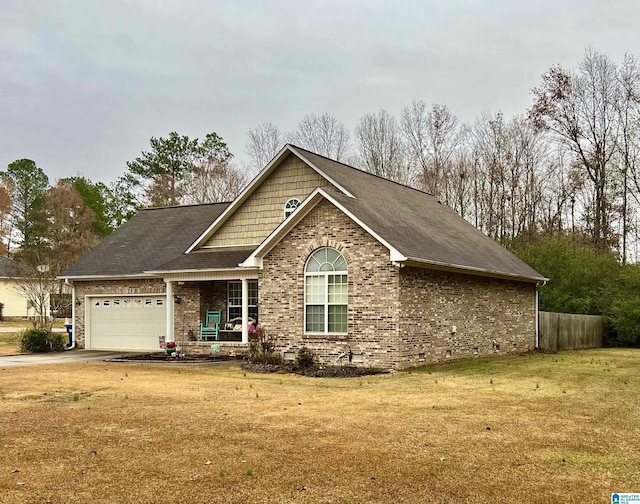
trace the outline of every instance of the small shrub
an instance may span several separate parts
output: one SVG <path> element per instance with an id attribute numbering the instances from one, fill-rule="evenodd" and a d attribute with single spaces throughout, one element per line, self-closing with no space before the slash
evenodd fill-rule
<path id="1" fill-rule="evenodd" d="M 308 370 L 316 368 L 316 361 L 314 353 L 310 349 L 306 347 L 301 347 L 298 351 L 296 358 L 295 364 L 298 369 L 303 370 Z"/>
<path id="2" fill-rule="evenodd" d="M 21 352 L 41 352 L 60 351 L 64 350 L 65 343 L 65 339 L 62 334 L 57 333 L 53 333 L 47 330 L 43 329 L 30 328 L 23 331 L 19 334 Z"/>
<path id="3" fill-rule="evenodd" d="M 249 352 L 248 360 L 252 364 L 256 364 L 276 366 L 282 365 L 283 361 L 282 355 L 275 351 L 275 340 L 267 335 L 265 331 L 260 326 L 250 335 Z"/>

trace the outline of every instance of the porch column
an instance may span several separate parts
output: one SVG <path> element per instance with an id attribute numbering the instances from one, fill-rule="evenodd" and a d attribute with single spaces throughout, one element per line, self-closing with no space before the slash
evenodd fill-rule
<path id="1" fill-rule="evenodd" d="M 174 308 L 173 289 L 173 285 L 171 281 L 166 281 L 166 342 L 174 342 Z"/>
<path id="2" fill-rule="evenodd" d="M 248 281 L 245 277 L 242 280 L 242 343 L 248 343 L 249 340 L 248 335 L 249 335 L 248 330 Z"/>

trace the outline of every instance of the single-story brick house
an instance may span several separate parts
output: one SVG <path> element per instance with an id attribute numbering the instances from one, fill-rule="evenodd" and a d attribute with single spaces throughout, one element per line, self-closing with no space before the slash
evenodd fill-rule
<path id="1" fill-rule="evenodd" d="M 546 279 L 429 194 L 359 170 L 292 145 L 286 145 L 233 202 L 142 210 L 62 275 L 74 287 L 74 334 L 78 347 L 101 349 L 157 350 L 160 334 L 193 352 L 220 351 L 239 354 L 247 348 L 250 322 L 256 319 L 286 358 L 293 358 L 300 347 L 310 348 L 323 362 L 336 363 L 339 355 L 351 351 L 354 364 L 399 369 L 421 363 L 507 352 L 524 352 L 535 348 L 537 335 L 537 287 Z M 222 328 L 217 341 L 199 341 L 199 328 L 207 310 L 221 310 Z"/>

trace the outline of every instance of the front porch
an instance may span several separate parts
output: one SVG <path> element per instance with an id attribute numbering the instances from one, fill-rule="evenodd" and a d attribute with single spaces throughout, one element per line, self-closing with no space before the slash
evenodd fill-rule
<path id="1" fill-rule="evenodd" d="M 246 348 L 249 341 L 249 334 L 258 324 L 258 282 L 256 278 L 232 278 L 196 280 L 171 280 L 165 279 L 167 296 L 167 341 L 174 341 L 185 349 L 189 348 L 198 353 L 218 352 L 223 346 L 234 353 L 240 348 Z M 221 322 L 207 325 L 207 312 L 213 312 Z M 203 326 L 208 329 L 201 330 Z"/>

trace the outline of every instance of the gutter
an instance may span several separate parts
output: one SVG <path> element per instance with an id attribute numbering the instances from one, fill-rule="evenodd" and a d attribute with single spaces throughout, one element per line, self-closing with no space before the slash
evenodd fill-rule
<path id="1" fill-rule="evenodd" d="M 70 280 L 72 281 L 75 280 L 81 281 L 102 280 L 106 279 L 111 280 L 120 280 L 141 279 L 145 279 L 156 278 L 155 275 L 137 273 L 128 275 L 126 274 L 115 274 L 111 275 L 107 274 L 103 275 L 60 275 L 55 278 L 66 281 Z"/>
<path id="2" fill-rule="evenodd" d="M 537 285 L 541 283 L 544 285 L 549 279 L 542 277 L 531 277 L 507 273 L 480 268 L 436 261 L 430 261 L 413 257 L 407 257 L 405 261 L 409 266 L 418 266 L 425 265 L 434 269 L 471 274 L 475 274 L 481 276 L 534 283 Z"/>

